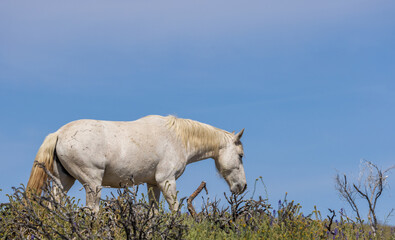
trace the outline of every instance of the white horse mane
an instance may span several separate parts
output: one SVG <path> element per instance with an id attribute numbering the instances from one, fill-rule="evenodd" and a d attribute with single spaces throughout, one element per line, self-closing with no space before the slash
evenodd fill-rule
<path id="1" fill-rule="evenodd" d="M 167 127 L 172 130 L 173 130 L 183 143 L 185 148 L 188 148 L 196 150 L 200 150 L 213 151 L 217 153 L 222 144 L 223 144 L 229 139 L 233 136 L 233 134 L 224 130 L 213 127 L 213 126 L 196 121 L 188 119 L 183 119 L 170 115 L 166 117 L 167 119 Z"/>

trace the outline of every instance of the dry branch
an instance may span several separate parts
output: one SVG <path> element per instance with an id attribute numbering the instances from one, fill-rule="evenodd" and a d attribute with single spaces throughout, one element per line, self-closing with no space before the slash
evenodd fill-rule
<path id="1" fill-rule="evenodd" d="M 188 212 L 189 211 L 191 215 L 191 216 L 195 218 L 196 214 L 196 212 L 192 204 L 192 202 L 200 192 L 204 189 L 205 189 L 207 195 L 208 193 L 206 186 L 206 184 L 203 180 L 200 185 L 190 196 L 187 201 Z"/>
<path id="2" fill-rule="evenodd" d="M 328 221 L 329 219 L 329 223 L 328 226 L 325 222 L 325 226 L 330 233 L 333 234 L 334 234 L 334 231 L 332 230 L 331 229 L 333 222 L 333 220 L 336 215 L 334 210 L 330 209 L 328 209 L 332 214 L 332 216 L 327 215 Z"/>

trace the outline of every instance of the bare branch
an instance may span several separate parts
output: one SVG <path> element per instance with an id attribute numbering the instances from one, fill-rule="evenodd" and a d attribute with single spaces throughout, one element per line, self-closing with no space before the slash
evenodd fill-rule
<path id="1" fill-rule="evenodd" d="M 329 219 L 329 224 L 327 225 L 326 223 L 325 226 L 330 233 L 333 234 L 334 234 L 334 231 L 331 230 L 331 227 L 333 223 L 333 220 L 336 215 L 334 210 L 330 209 L 328 209 L 332 214 L 332 216 L 327 215 L 328 221 Z"/>
<path id="2" fill-rule="evenodd" d="M 206 186 L 206 184 L 203 180 L 200 185 L 191 195 L 188 199 L 187 201 L 188 211 L 190 212 L 191 216 L 195 218 L 196 216 L 196 212 L 192 204 L 192 202 L 200 192 L 204 189 L 205 189 L 207 195 L 208 193 Z"/>
<path id="3" fill-rule="evenodd" d="M 378 200 L 382 194 L 386 185 L 386 180 L 388 176 L 385 175 L 392 169 L 395 168 L 395 166 L 392 166 L 383 171 L 375 164 L 371 162 L 366 160 L 361 160 L 361 168 L 358 181 L 358 184 L 353 183 L 351 188 L 348 183 L 346 175 L 344 175 L 344 179 L 341 179 L 339 175 L 337 175 L 336 180 L 336 187 L 342 198 L 349 204 L 353 211 L 357 214 L 360 223 L 362 226 L 362 221 L 358 211 L 358 207 L 355 200 L 356 196 L 358 196 L 367 201 L 369 210 L 368 214 L 368 218 L 370 226 L 375 236 L 378 228 L 378 223 L 376 213 L 376 208 Z"/>

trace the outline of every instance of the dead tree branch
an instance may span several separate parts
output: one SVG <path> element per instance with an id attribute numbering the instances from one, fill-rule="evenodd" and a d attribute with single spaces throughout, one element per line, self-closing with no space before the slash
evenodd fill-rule
<path id="1" fill-rule="evenodd" d="M 356 200 L 356 194 L 355 189 L 351 188 L 349 184 L 348 185 L 347 177 L 344 173 L 343 178 L 338 174 L 336 177 L 336 188 L 340 195 L 340 197 L 344 199 L 350 206 L 353 211 L 357 216 L 357 220 L 362 227 L 363 223 L 360 213 L 360 212 L 355 200 Z"/>
<path id="2" fill-rule="evenodd" d="M 204 189 L 205 189 L 207 195 L 208 193 L 206 186 L 206 184 L 203 180 L 200 185 L 191 195 L 188 199 L 187 202 L 187 206 L 189 213 L 190 211 L 191 216 L 195 218 L 196 216 L 196 212 L 192 204 L 192 202 L 200 192 Z"/>
<path id="3" fill-rule="evenodd" d="M 382 194 L 385 187 L 387 183 L 386 180 L 388 177 L 386 174 L 395 167 L 395 166 L 391 166 L 385 170 L 381 170 L 378 166 L 373 163 L 369 161 L 363 160 L 361 163 L 362 167 L 360 171 L 360 175 L 359 180 L 357 184 L 353 183 L 352 187 L 348 184 L 346 175 L 344 174 L 342 179 L 338 174 L 336 180 L 336 188 L 342 198 L 349 204 L 351 208 L 357 216 L 357 220 L 362 226 L 363 222 L 361 218 L 359 210 L 356 201 L 357 196 L 362 199 L 365 199 L 368 205 L 369 210 L 368 215 L 369 224 L 375 236 L 378 228 L 378 222 L 376 214 L 376 210 L 377 202 L 379 198 Z"/>
<path id="4" fill-rule="evenodd" d="M 333 222 L 333 220 L 336 215 L 335 211 L 331 209 L 327 209 L 332 213 L 332 216 L 327 215 L 328 221 L 329 219 L 329 224 L 327 225 L 326 223 L 325 226 L 330 233 L 333 234 L 334 234 L 334 231 L 332 230 L 331 229 Z"/>

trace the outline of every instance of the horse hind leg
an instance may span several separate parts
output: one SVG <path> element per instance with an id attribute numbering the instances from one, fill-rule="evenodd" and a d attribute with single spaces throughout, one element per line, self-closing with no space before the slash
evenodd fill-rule
<path id="1" fill-rule="evenodd" d="M 76 179 L 68 173 L 58 160 L 56 160 L 54 166 L 54 176 L 58 178 L 58 179 L 63 191 L 64 191 L 66 194 L 69 190 L 73 185 Z"/>
<path id="2" fill-rule="evenodd" d="M 92 212 L 98 213 L 99 209 L 99 203 L 100 203 L 102 179 L 104 174 L 104 170 L 96 169 L 88 169 L 82 168 L 84 169 L 78 168 L 77 167 L 73 169 L 73 173 L 72 174 L 77 177 L 76 178 L 83 186 L 85 188 L 86 194 L 86 207 L 92 210 Z"/>
<path id="3" fill-rule="evenodd" d="M 102 184 L 102 179 L 104 174 L 104 170 L 96 169 L 92 169 L 89 171 L 82 171 L 80 170 L 77 172 L 78 176 L 79 176 L 77 180 L 84 186 L 86 193 L 86 206 L 96 213 L 99 211 L 99 207 L 101 194 Z"/>
<path id="4" fill-rule="evenodd" d="M 101 194 L 101 184 L 89 183 L 91 184 L 86 183 L 82 185 L 84 186 L 86 193 L 86 206 L 96 213 L 99 211 L 99 207 Z"/>
<path id="5" fill-rule="evenodd" d="M 52 183 L 52 191 L 57 202 L 60 203 L 61 199 L 62 199 L 62 195 L 66 194 L 73 185 L 76 179 L 69 174 L 66 170 L 61 164 L 58 159 L 55 159 L 53 171 L 54 179 L 57 182 Z"/>

